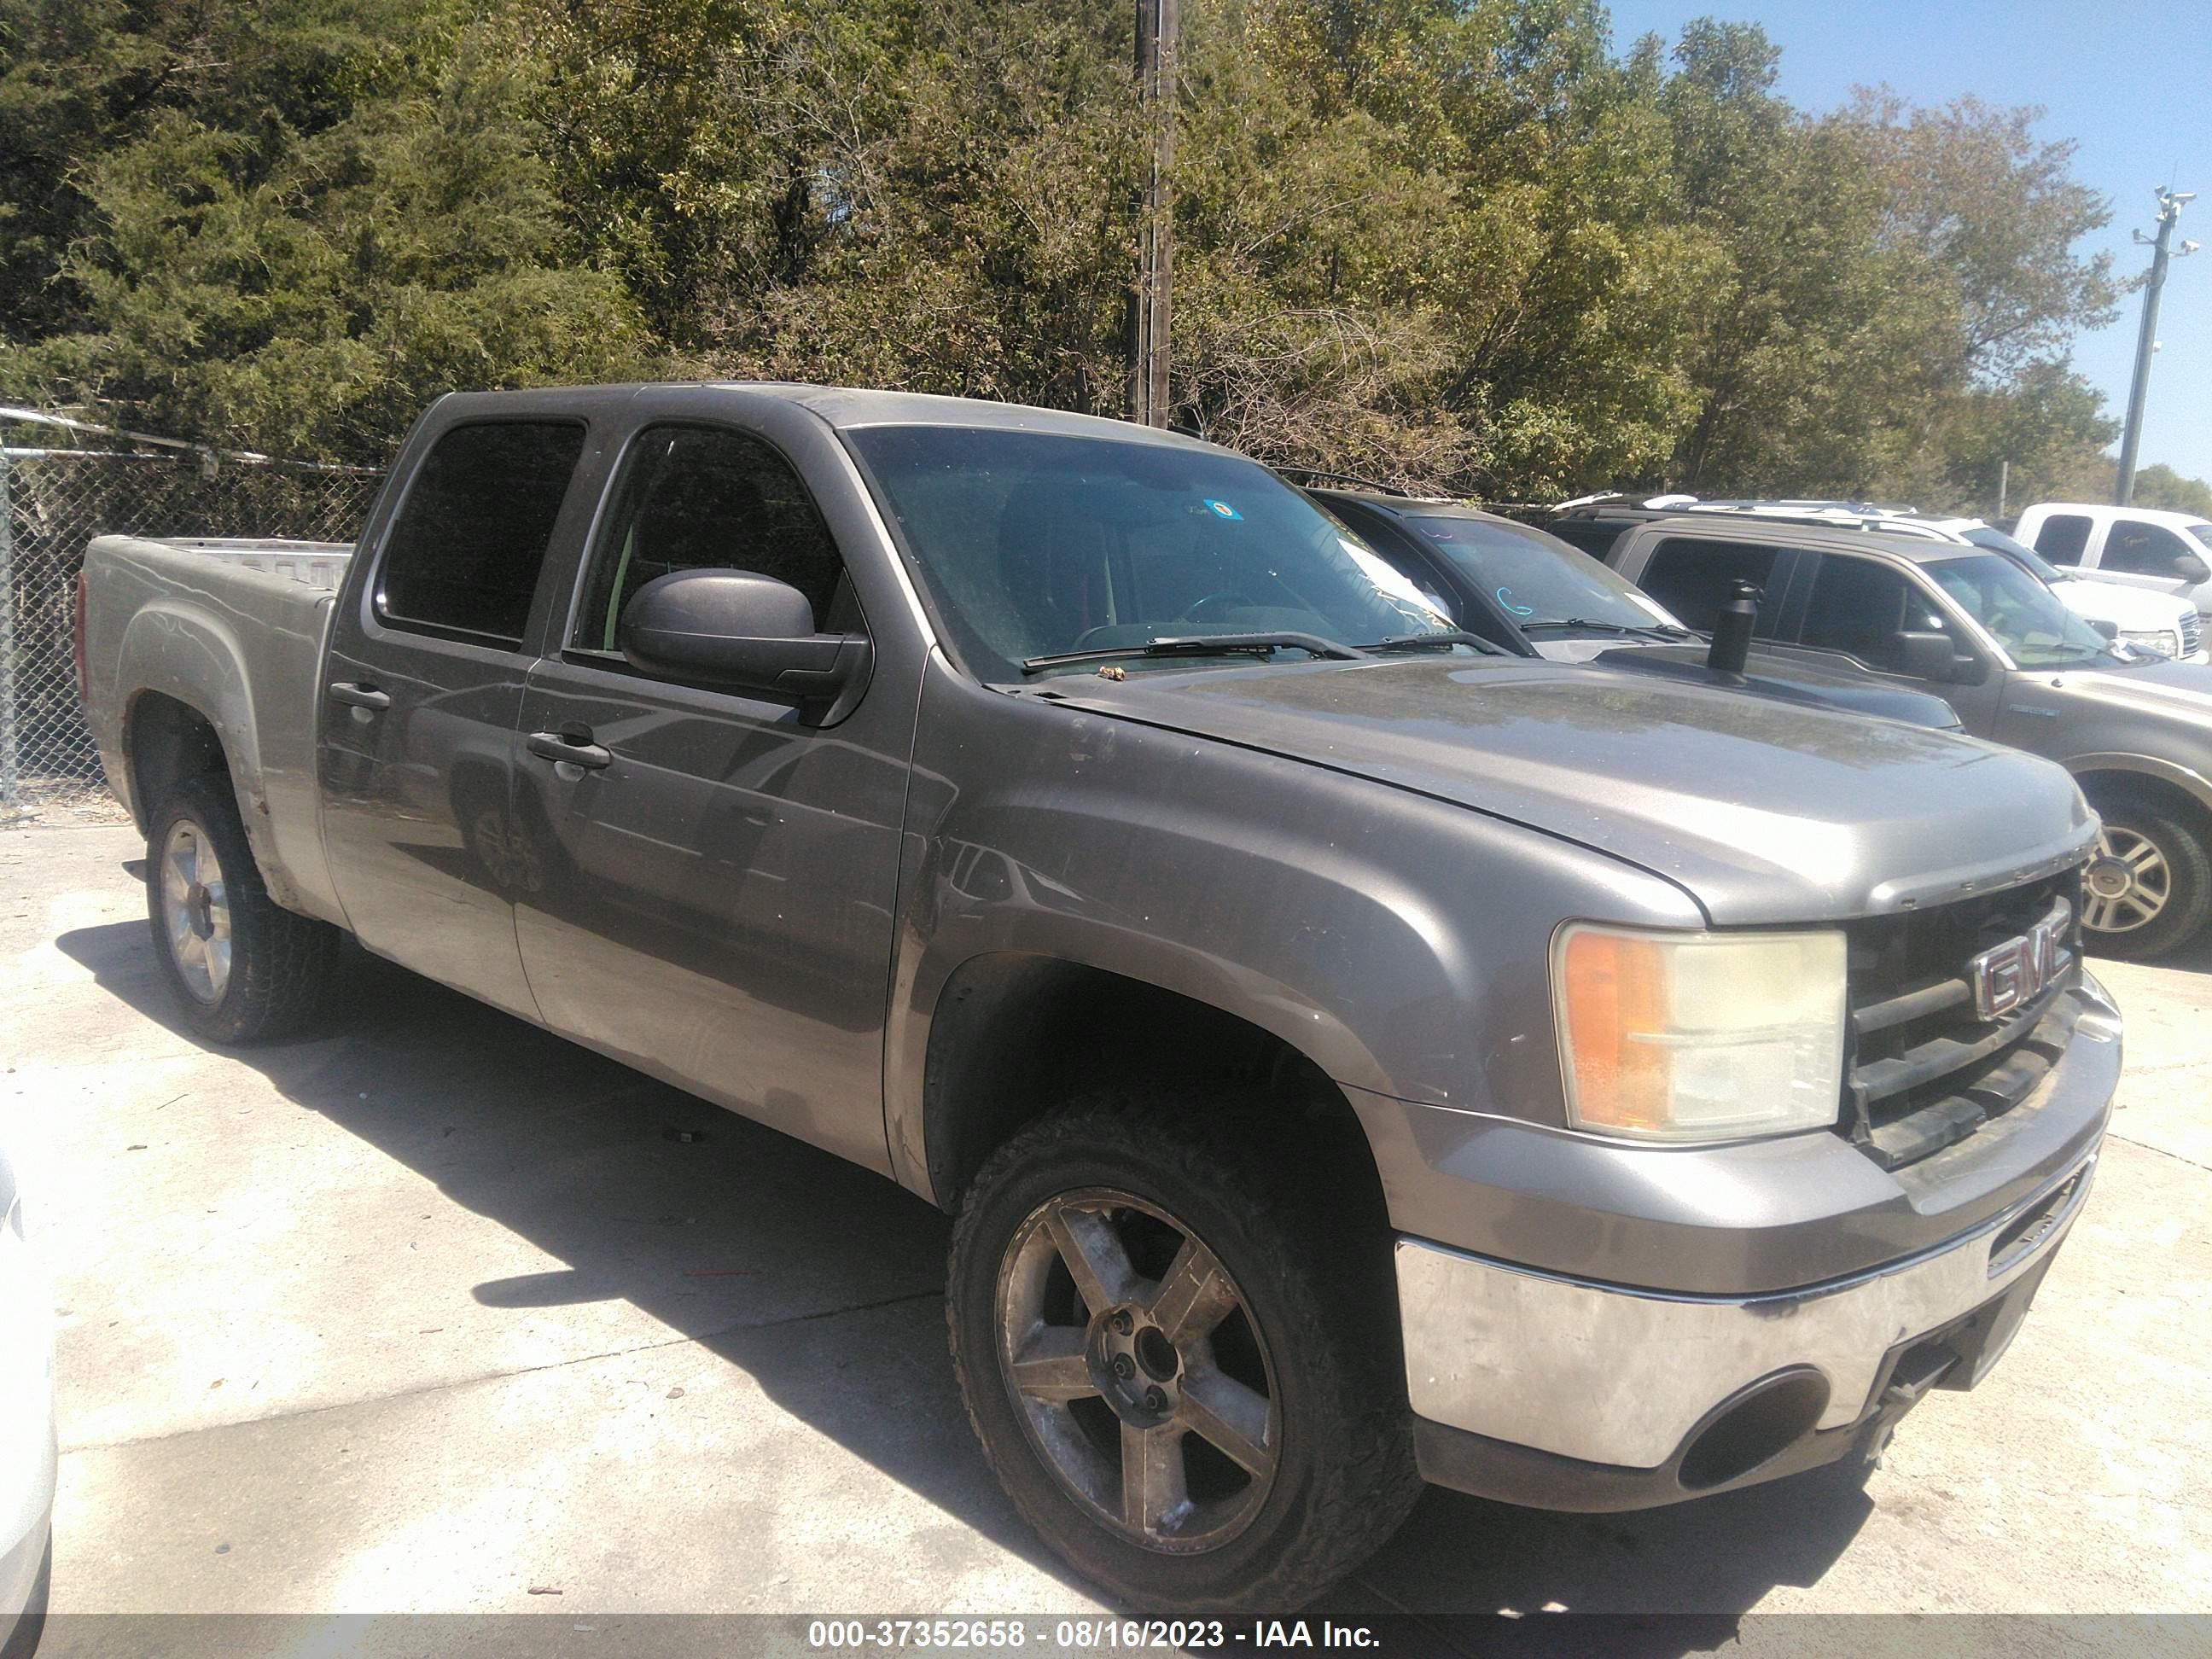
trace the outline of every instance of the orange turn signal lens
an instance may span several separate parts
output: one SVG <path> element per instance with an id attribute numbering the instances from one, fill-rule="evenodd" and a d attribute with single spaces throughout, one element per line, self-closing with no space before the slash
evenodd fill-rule
<path id="1" fill-rule="evenodd" d="M 1586 1127 L 1650 1131 L 1664 1128 L 1668 1121 L 1673 1054 L 1664 1046 L 1637 1039 L 1665 1030 L 1668 1024 L 1668 965 L 1662 945 L 1650 939 L 1593 931 L 1578 931 L 1568 936 L 1563 955 L 1564 1011 L 1575 1087 L 1577 1119 Z"/>

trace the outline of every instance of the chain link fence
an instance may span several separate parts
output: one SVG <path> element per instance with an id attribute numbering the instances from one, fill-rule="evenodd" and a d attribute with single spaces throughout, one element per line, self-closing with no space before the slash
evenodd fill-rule
<path id="1" fill-rule="evenodd" d="M 105 532 L 181 537 L 246 536 L 346 542 L 353 539 L 381 479 L 373 470 L 307 465 L 207 449 L 173 440 L 104 428 L 16 409 L 0 408 L 0 438 L 61 440 L 63 447 L 15 441 L 0 447 L 0 810 L 11 818 L 58 809 L 80 811 L 107 799 L 100 767 L 79 702 L 73 657 L 75 583 L 88 540 Z"/>

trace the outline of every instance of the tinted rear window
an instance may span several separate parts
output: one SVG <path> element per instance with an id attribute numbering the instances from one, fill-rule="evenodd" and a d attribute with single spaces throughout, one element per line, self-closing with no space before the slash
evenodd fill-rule
<path id="1" fill-rule="evenodd" d="M 1645 567 L 1639 584 L 1691 629 L 1710 631 L 1715 625 L 1722 605 L 1732 597 L 1734 582 L 1742 579 L 1765 591 L 1769 586 L 1778 555 L 1772 547 L 1727 541 L 1671 537 L 1661 542 Z M 1760 609 L 1763 624 L 1781 595 L 1769 592 Z"/>
<path id="2" fill-rule="evenodd" d="M 1554 520 L 1545 526 L 1548 533 L 1565 541 L 1595 557 L 1604 559 L 1627 526 L 1620 521 L 1586 520 L 1563 518 Z"/>
<path id="3" fill-rule="evenodd" d="M 2038 531 L 2035 540 L 2036 551 L 2056 564 L 2078 564 L 2086 548 L 2092 522 L 2087 516 L 2071 514 L 2048 515 Z"/>
<path id="4" fill-rule="evenodd" d="M 387 541 L 377 600 L 378 613 L 388 621 L 520 644 L 541 566 L 585 438 L 584 428 L 573 423 L 509 422 L 456 427 L 440 438 L 420 467 Z"/>

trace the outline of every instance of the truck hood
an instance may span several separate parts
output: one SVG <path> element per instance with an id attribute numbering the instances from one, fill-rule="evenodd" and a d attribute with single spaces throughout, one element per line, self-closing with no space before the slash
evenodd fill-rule
<path id="1" fill-rule="evenodd" d="M 1944 730 L 1962 730 L 1962 722 L 1949 703 L 1938 696 L 1881 682 L 1863 672 L 1852 671 L 1838 661 L 1831 666 L 1805 657 L 1765 650 L 1754 646 L 1748 653 L 1744 680 L 1738 692 L 1890 719 Z M 1541 653 L 1555 660 L 1581 660 L 1643 672 L 1666 672 L 1694 684 L 1708 678 L 1705 666 L 1711 646 L 1620 644 L 1580 659 L 1563 658 L 1545 648 Z"/>
<path id="2" fill-rule="evenodd" d="M 1064 705 L 1263 750 L 1447 800 L 1590 848 L 1671 879 L 1690 892 L 1717 926 L 1821 921 L 1923 906 L 2057 869 L 2085 855 L 2094 822 L 2071 781 L 2051 762 L 1960 736 L 1598 667 L 1569 667 L 1523 659 L 1434 659 L 1130 674 L 1126 682 L 1070 675 L 1037 689 Z"/>
<path id="3" fill-rule="evenodd" d="M 2052 687 L 2081 697 L 2112 704 L 2142 715 L 2168 718 L 2187 724 L 2198 744 L 2212 741 L 2212 664 L 2160 660 L 2118 670 L 2096 671 L 2068 670 L 2051 674 Z"/>
<path id="4" fill-rule="evenodd" d="M 2070 577 L 2052 585 L 2053 591 L 2070 611 L 2089 620 L 2111 622 L 2124 632 L 2156 631 L 2177 628 L 2181 618 L 2195 609 L 2194 605 L 2177 595 L 2090 578 Z"/>

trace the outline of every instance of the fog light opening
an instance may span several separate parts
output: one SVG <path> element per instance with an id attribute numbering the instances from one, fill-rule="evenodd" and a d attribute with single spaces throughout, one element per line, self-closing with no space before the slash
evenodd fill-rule
<path id="1" fill-rule="evenodd" d="M 1678 1465 L 1677 1478 L 1684 1489 L 1699 1492 L 1734 1481 L 1763 1466 L 1813 1430 L 1828 1402 L 1829 1385 L 1819 1371 L 1802 1368 L 1774 1375 L 1753 1384 L 1722 1407 L 1692 1440 Z"/>

